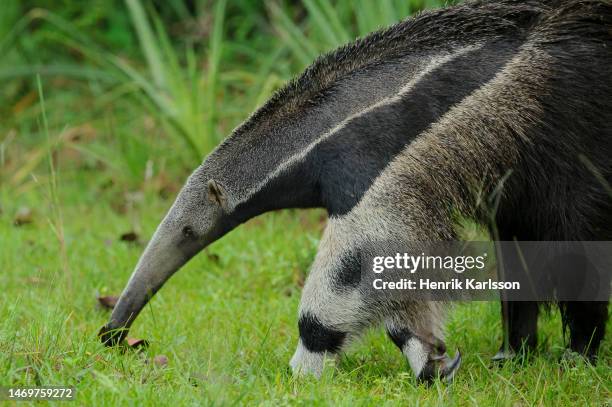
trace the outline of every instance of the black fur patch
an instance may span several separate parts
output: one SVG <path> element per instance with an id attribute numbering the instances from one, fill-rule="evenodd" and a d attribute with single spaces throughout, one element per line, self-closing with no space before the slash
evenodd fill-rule
<path id="1" fill-rule="evenodd" d="M 302 342 L 307 349 L 312 352 L 326 352 L 335 353 L 339 351 L 343 343 L 346 336 L 346 333 L 325 326 L 320 322 L 316 316 L 310 313 L 304 313 L 300 318 L 298 323 L 300 336 Z"/>
<path id="2" fill-rule="evenodd" d="M 353 289 L 359 286 L 361 279 L 361 263 L 359 254 L 349 252 L 340 258 L 341 265 L 339 269 L 335 271 L 335 278 L 333 282 L 333 289 L 340 291 L 344 291 L 347 289 Z"/>
<path id="3" fill-rule="evenodd" d="M 321 143 L 313 152 L 312 156 L 317 156 L 321 174 L 321 195 L 324 205 L 332 216 L 345 215 L 356 205 L 391 160 L 421 133 L 438 120 L 455 105 L 493 78 L 514 54 L 519 43 L 491 44 L 483 48 L 466 53 L 438 67 L 423 77 L 407 95 L 397 102 L 380 107 L 360 117 L 355 118 L 335 135 Z"/>
<path id="4" fill-rule="evenodd" d="M 402 350 L 407 341 L 414 336 L 410 330 L 406 328 L 401 328 L 399 329 L 388 329 L 387 332 L 388 335 L 395 345 L 401 350 Z"/>

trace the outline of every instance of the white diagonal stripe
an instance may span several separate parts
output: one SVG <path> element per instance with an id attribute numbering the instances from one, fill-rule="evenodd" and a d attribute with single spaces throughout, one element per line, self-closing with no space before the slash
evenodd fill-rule
<path id="1" fill-rule="evenodd" d="M 261 181 L 252 188 L 248 190 L 244 197 L 233 203 L 230 210 L 234 210 L 239 205 L 247 201 L 254 195 L 266 186 L 272 180 L 292 166 L 302 161 L 317 145 L 333 136 L 353 121 L 381 107 L 393 104 L 399 101 L 407 94 L 427 75 L 441 66 L 469 52 L 482 48 L 482 44 L 466 46 L 454 52 L 443 56 L 436 56 L 413 78 L 403 86 L 400 89 L 395 95 L 384 98 L 358 112 L 348 116 L 331 129 L 319 136 L 306 146 L 299 152 L 292 155 L 280 164 Z"/>

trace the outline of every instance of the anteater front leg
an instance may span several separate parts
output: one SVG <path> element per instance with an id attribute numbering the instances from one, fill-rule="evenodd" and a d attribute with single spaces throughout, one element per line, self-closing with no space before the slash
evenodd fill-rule
<path id="1" fill-rule="evenodd" d="M 377 320 L 376 305 L 368 306 L 363 295 L 359 290 L 360 260 L 357 253 L 350 249 L 351 243 L 340 234 L 334 232 L 334 226 L 329 226 L 326 230 L 303 291 L 300 307 L 298 324 L 300 337 L 296 352 L 292 358 L 290 364 L 295 374 L 312 374 L 318 377 L 322 374 L 325 359 L 335 360 L 341 351 L 368 326 Z"/>
<path id="2" fill-rule="evenodd" d="M 501 305 L 502 312 L 503 330 L 504 339 L 497 354 L 492 359 L 501 362 L 505 360 L 514 358 L 516 356 L 528 356 L 537 349 L 537 326 L 539 310 L 539 303 L 531 301 L 506 301 L 502 300 Z"/>
<path id="3" fill-rule="evenodd" d="M 325 359 L 335 360 L 341 351 L 354 339 L 360 335 L 364 328 L 370 324 L 373 317 L 365 308 L 365 304 L 358 290 L 350 288 L 343 292 L 338 291 L 328 279 L 328 274 L 320 270 L 312 270 L 306 283 L 301 301 L 298 324 L 300 339 L 295 353 L 290 363 L 294 373 L 299 374 L 312 374 L 319 378 L 322 373 Z"/>

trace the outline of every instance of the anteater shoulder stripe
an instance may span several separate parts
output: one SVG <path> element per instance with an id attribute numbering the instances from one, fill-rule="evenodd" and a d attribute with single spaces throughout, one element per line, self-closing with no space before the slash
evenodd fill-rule
<path id="1" fill-rule="evenodd" d="M 272 180 L 294 165 L 302 160 L 318 145 L 336 134 L 350 123 L 382 107 L 393 104 L 401 100 L 426 76 L 441 66 L 469 52 L 482 48 L 484 44 L 477 44 L 462 48 L 452 53 L 441 56 L 435 56 L 416 76 L 403 86 L 397 94 L 378 101 L 358 112 L 345 118 L 330 130 L 317 137 L 303 149 L 299 152 L 290 156 L 278 166 L 253 188 L 249 190 L 245 196 L 233 203 L 231 211 L 239 205 L 246 202 L 254 195 L 268 184 Z"/>

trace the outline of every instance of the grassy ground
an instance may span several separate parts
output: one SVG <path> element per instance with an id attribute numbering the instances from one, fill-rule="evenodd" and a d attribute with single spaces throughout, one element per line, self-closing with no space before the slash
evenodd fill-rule
<path id="1" fill-rule="evenodd" d="M 559 363 L 564 348 L 557 311 L 541 316 L 540 351 L 529 364 L 493 366 L 488 361 L 501 342 L 498 303 L 462 304 L 452 311 L 448 325 L 448 346 L 461 349 L 465 361 L 453 385 L 418 386 L 401 356 L 379 328 L 371 331 L 333 368 L 327 369 L 321 381 L 291 378 L 287 365 L 297 341 L 297 308 L 302 285 L 326 220 L 320 211 L 288 211 L 265 215 L 245 224 L 195 258 L 163 288 L 135 323 L 130 336 L 149 339 L 151 346 L 146 352 L 108 350 L 99 345 L 95 335 L 109 315 L 96 301 L 98 295 L 120 294 L 146 241 L 169 206 L 181 182 L 203 155 L 282 83 L 321 52 L 426 6 L 440 5 L 438 1 L 344 1 L 310 0 L 301 7 L 272 2 L 265 7 L 249 2 L 198 1 L 201 10 L 192 16 L 178 1 L 167 1 L 175 7 L 152 12 L 131 0 L 95 0 L 85 11 L 79 2 L 64 1 L 61 9 L 37 8 L 51 1 L 8 1 L 0 14 L 0 267 L 0 385 L 75 385 L 78 405 L 318 404 L 323 405 L 609 405 L 612 401 L 612 333 L 610 328 L 597 365 Z M 200 37 L 171 34 L 194 24 Z M 133 231 L 139 241 L 126 243 L 119 237 Z M 164 354 L 169 361 L 164 367 L 150 360 Z"/>
<path id="2" fill-rule="evenodd" d="M 122 242 L 118 237 L 131 228 L 130 214 L 117 213 L 107 195 L 83 193 L 86 185 L 65 187 L 59 182 L 58 194 L 63 220 L 66 261 L 62 260 L 62 244 L 50 225 L 54 223 L 44 185 L 20 196 L 19 204 L 34 208 L 32 223 L 18 227 L 11 224 L 11 215 L 18 210 L 17 202 L 8 199 L 0 225 L 0 255 L 2 296 L 0 302 L 0 376 L 4 385 L 75 385 L 79 405 L 233 404 L 253 404 L 402 405 L 419 403 L 425 405 L 603 405 L 610 403 L 612 374 L 611 334 L 602 346 L 601 362 L 595 367 L 580 362 L 575 366 L 557 362 L 563 350 L 559 317 L 555 311 L 541 319 L 543 349 L 530 364 L 495 367 L 488 362 L 501 340 L 497 303 L 460 304 L 451 314 L 448 327 L 449 349 L 460 348 L 465 361 L 453 385 L 418 386 L 399 353 L 379 329 L 372 331 L 344 357 L 337 368 L 329 368 L 321 381 L 292 378 L 286 367 L 297 340 L 296 313 L 302 283 L 315 250 L 324 221 L 323 213 L 290 211 L 267 215 L 247 223 L 197 257 L 167 284 L 137 321 L 130 335 L 150 340 L 152 346 L 144 353 L 104 349 L 94 336 L 109 314 L 97 305 L 96 295 L 120 293 L 143 247 L 137 243 Z M 130 211 L 138 217 L 143 235 L 148 237 L 171 202 L 146 192 Z M 154 365 L 149 360 L 159 353 L 169 357 L 167 366 Z"/>

